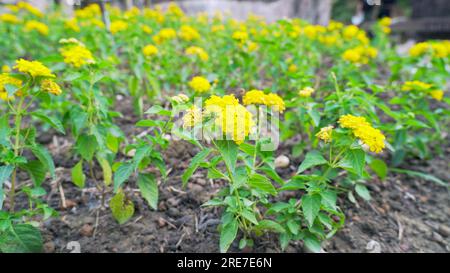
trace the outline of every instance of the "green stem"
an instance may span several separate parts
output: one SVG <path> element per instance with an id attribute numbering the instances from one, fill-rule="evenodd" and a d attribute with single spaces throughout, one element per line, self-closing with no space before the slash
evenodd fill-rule
<path id="1" fill-rule="evenodd" d="M 21 97 L 18 106 L 16 113 L 15 122 L 15 137 L 14 150 L 14 154 L 17 158 L 20 152 L 20 134 L 22 119 L 23 112 L 22 108 L 24 101 L 24 97 Z M 17 167 L 15 167 L 12 175 L 11 182 L 11 189 L 9 194 L 10 200 L 10 212 L 14 212 L 15 200 L 15 191 L 16 185 L 17 171 Z"/>

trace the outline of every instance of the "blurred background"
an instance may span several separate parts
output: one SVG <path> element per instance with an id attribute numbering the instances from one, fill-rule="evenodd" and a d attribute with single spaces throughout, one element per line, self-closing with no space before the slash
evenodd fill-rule
<path id="1" fill-rule="evenodd" d="M 159 5 L 164 9 L 170 2 L 175 2 L 188 14 L 195 14 L 202 12 L 213 14 L 219 11 L 237 19 L 244 19 L 250 14 L 262 16 L 269 22 L 284 18 L 302 18 L 314 24 L 326 25 L 332 19 L 365 27 L 375 20 L 384 17 L 393 17 L 393 33 L 418 40 L 431 39 L 450 39 L 450 0 L 180 0 L 176 1 L 162 0 L 29 0 L 28 2 L 42 10 L 59 6 L 63 8 L 64 12 L 70 14 L 74 9 L 82 7 L 91 3 L 105 3 L 119 6 L 124 9 L 128 9 L 134 6 L 139 8 L 152 7 Z M 0 0 L 0 4 L 9 4 L 19 2 L 14 0 Z"/>

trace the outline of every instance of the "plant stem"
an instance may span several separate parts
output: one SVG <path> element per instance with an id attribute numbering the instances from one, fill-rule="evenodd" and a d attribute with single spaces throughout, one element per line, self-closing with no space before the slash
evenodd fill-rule
<path id="1" fill-rule="evenodd" d="M 22 108 L 24 101 L 24 97 L 21 97 L 18 106 L 16 113 L 15 122 L 15 128 L 16 132 L 15 133 L 14 154 L 17 158 L 20 152 L 20 134 L 22 118 Z M 14 212 L 15 200 L 15 193 L 17 174 L 17 165 L 14 169 L 11 180 L 11 189 L 9 194 L 10 200 L 10 212 Z"/>

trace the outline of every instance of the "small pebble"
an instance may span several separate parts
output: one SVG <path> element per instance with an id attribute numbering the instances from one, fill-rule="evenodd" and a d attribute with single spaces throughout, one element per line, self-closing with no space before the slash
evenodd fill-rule
<path id="1" fill-rule="evenodd" d="M 288 157 L 284 155 L 281 155 L 276 158 L 274 163 L 276 168 L 287 168 L 289 166 L 290 162 L 289 158 Z"/>

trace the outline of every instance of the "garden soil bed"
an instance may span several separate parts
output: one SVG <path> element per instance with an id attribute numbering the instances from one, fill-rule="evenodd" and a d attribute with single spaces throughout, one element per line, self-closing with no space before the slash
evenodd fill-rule
<path id="1" fill-rule="evenodd" d="M 219 252 L 219 235 L 217 228 L 221 213 L 220 209 L 202 208 L 201 204 L 210 199 L 223 185 L 221 181 L 213 182 L 206 178 L 206 171 L 198 171 L 193 177 L 186 188 L 181 187 L 181 176 L 195 153 L 194 148 L 182 141 L 173 141 L 165 153 L 165 157 L 170 170 L 167 180 L 160 183 L 160 198 L 158 211 L 151 210 L 134 189 L 128 188 L 133 194 L 133 199 L 136 209 L 134 217 L 124 225 L 120 225 L 113 219 L 109 210 L 100 208 L 101 193 L 95 186 L 92 180 L 88 180 L 85 189 L 79 189 L 71 183 L 70 169 L 74 164 L 70 151 L 70 140 L 61 136 L 48 139 L 42 136 L 40 141 L 46 143 L 54 155 L 57 168 L 57 178 L 48 189 L 47 202 L 59 211 L 59 216 L 45 221 L 42 226 L 46 252 L 71 252 L 71 245 L 79 243 L 81 252 Z M 448 188 L 417 178 L 412 178 L 402 174 L 391 173 L 384 181 L 375 179 L 368 183 L 373 198 L 370 203 L 359 199 L 357 205 L 342 197 L 340 205 L 346 215 L 346 225 L 333 238 L 323 244 L 323 251 L 328 252 L 450 252 L 450 194 Z M 444 149 L 445 156 L 423 161 L 409 161 L 404 167 L 429 173 L 446 181 L 450 181 L 450 146 Z M 281 252 L 276 234 L 266 234 L 261 238 L 256 238 L 254 249 L 244 249 L 245 252 Z M 137 119 L 128 109 L 117 109 L 123 113 L 128 113 L 119 123 L 127 135 L 138 133 L 133 125 Z M 298 159 L 291 159 L 290 168 L 280 170 L 282 175 L 287 178 L 295 171 L 299 163 Z M 304 252 L 303 246 L 299 243 L 291 243 L 285 252 Z M 230 248 L 230 252 L 240 252 L 236 241 Z M 299 193 L 289 192 L 283 198 L 299 197 Z M 279 153 L 289 155 L 288 147 L 283 147 Z M 135 187 L 135 183 L 128 183 L 129 187 Z M 107 193 L 107 202 L 112 194 Z M 66 208 L 62 208 L 64 198 Z"/>

